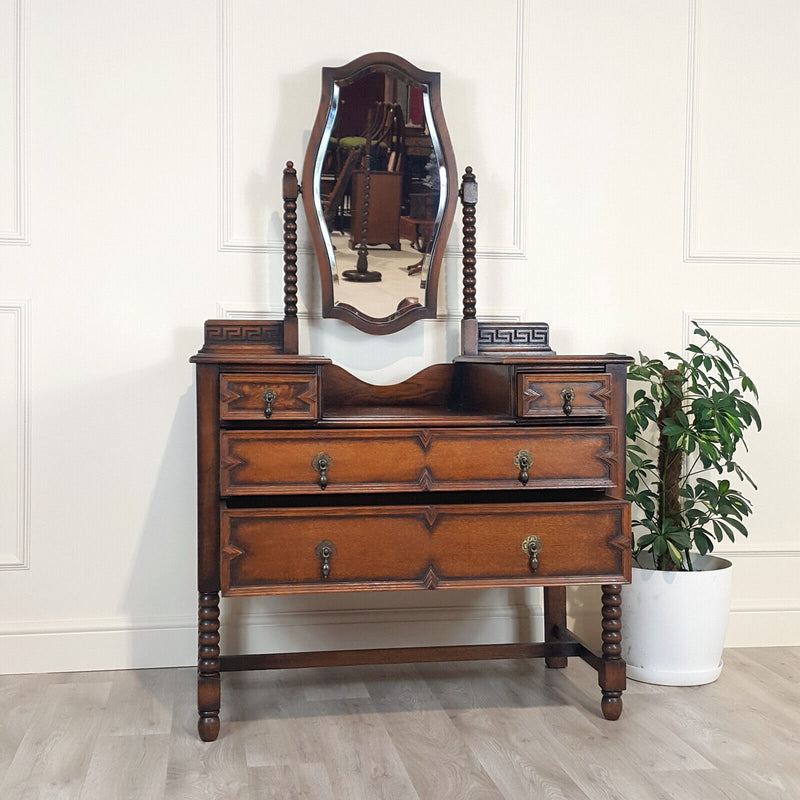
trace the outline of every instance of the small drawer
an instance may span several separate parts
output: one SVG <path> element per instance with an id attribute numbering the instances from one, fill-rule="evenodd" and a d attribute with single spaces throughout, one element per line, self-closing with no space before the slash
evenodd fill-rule
<path id="1" fill-rule="evenodd" d="M 582 374 L 551 374 L 519 373 L 517 377 L 517 416 L 528 419 L 598 421 L 606 421 L 610 418 L 611 408 L 611 377 L 608 373 L 590 375 Z"/>
<path id="2" fill-rule="evenodd" d="M 313 420 L 319 417 L 319 386 L 316 372 L 304 373 L 224 373 L 220 375 L 220 419 L 224 421 L 246 420 L 251 421 L 280 420 Z"/>

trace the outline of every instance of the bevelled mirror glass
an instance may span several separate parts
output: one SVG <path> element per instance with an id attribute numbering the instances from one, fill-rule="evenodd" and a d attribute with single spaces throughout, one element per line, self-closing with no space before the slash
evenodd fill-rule
<path id="1" fill-rule="evenodd" d="M 444 119 L 439 90 L 439 73 L 422 71 L 400 57 L 389 53 L 372 53 L 340 67 L 323 67 L 321 99 L 305 160 L 303 175 L 303 199 L 321 276 L 322 316 L 339 318 L 370 334 L 393 333 L 418 319 L 436 317 L 439 272 L 457 198 L 456 175 L 451 144 Z"/>

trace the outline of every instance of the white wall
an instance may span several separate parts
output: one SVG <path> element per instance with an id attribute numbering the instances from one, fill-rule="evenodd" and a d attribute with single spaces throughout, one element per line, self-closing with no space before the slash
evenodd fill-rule
<path id="1" fill-rule="evenodd" d="M 369 51 L 390 50 L 442 75 L 443 102 L 460 169 L 473 164 L 479 179 L 479 313 L 550 322 L 552 345 L 561 353 L 681 349 L 691 317 L 701 320 L 733 345 L 761 388 L 765 431 L 753 441 L 748 463 L 760 486 L 749 539 L 728 550 L 737 567 L 729 645 L 800 644 L 799 536 L 793 501 L 794 460 L 800 441 L 789 401 L 800 394 L 797 360 L 800 343 L 800 105 L 800 7 L 792 0 L 495 0 L 430 0 L 420 21 L 405 25 L 391 7 L 353 0 L 346 7 L 316 0 L 293 4 L 252 0 L 0 0 L 0 577 L 0 670 L 11 672 L 186 664 L 195 662 L 194 383 L 188 357 L 201 345 L 203 320 L 218 316 L 278 315 L 281 309 L 280 172 L 287 158 L 301 164 L 319 94 L 320 70 Z M 227 605 L 223 646 L 282 649 L 495 640 L 541 625 L 539 593 L 497 591 L 260 599 Z M 458 353 L 458 235 L 453 235 L 442 296 L 443 320 L 417 325 L 379 344 L 344 324 L 314 316 L 319 290 L 303 227 L 300 264 L 301 344 L 372 380 L 389 383 Z M 575 614 L 596 621 L 591 594 L 576 593 Z"/>

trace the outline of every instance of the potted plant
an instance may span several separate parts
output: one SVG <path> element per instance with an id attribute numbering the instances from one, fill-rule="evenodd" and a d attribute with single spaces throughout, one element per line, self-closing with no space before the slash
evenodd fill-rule
<path id="1" fill-rule="evenodd" d="M 760 430 L 761 420 L 748 394 L 757 400 L 757 389 L 730 348 L 693 322 L 698 343 L 688 345 L 686 358 L 667 351 L 665 360 L 648 358 L 640 353 L 638 361 L 630 365 L 628 375 L 634 394 L 625 420 L 628 443 L 627 494 L 633 509 L 632 550 L 633 558 L 632 583 L 623 589 L 623 654 L 631 678 L 667 685 L 694 685 L 711 682 L 719 676 L 730 601 L 731 563 L 710 554 L 716 543 L 748 534 L 745 522 L 753 507 L 738 486 L 757 488 L 735 457 L 741 446 L 745 448 L 744 433 L 753 425 Z"/>

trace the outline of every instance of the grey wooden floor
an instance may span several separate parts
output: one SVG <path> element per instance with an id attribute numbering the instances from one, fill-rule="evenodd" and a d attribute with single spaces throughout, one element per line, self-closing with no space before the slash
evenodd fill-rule
<path id="1" fill-rule="evenodd" d="M 194 670 L 187 669 L 11 676 L 0 677 L 0 797 L 4 800 L 85 800 L 205 798 L 232 800 L 311 798 L 315 800 L 486 800 L 490 798 L 590 800 L 800 798 L 800 648 L 728 649 L 721 679 L 706 687 L 664 688 L 629 682 L 622 719 L 612 723 L 601 718 L 595 672 L 574 660 L 565 671 L 546 670 L 542 662 L 485 662 L 224 674 L 222 728 L 218 742 L 204 745 L 195 734 Z"/>

